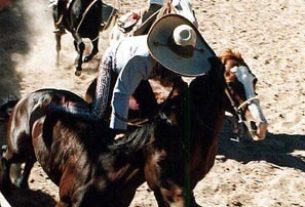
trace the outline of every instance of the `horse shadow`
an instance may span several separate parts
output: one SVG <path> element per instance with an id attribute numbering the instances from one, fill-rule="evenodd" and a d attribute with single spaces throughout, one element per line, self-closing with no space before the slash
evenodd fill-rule
<path id="1" fill-rule="evenodd" d="M 42 207 L 40 206 L 49 207 L 54 207 L 56 203 L 55 199 L 53 197 L 46 193 L 40 190 L 22 190 L 15 187 L 9 195 L 5 195 L 5 197 L 10 204 L 11 206 L 18 207 Z"/>
<path id="2" fill-rule="evenodd" d="M 22 77 L 15 71 L 16 65 L 21 55 L 27 54 L 29 50 L 29 39 L 28 39 L 30 31 L 27 22 L 27 17 L 26 13 L 24 9 L 23 1 L 14 1 L 11 6 L 0 11 L 0 69 L 0 98 L 5 99 L 12 95 L 15 97 L 20 97 L 20 91 L 21 87 L 20 84 Z"/>
<path id="3" fill-rule="evenodd" d="M 221 134 L 218 154 L 223 155 L 228 159 L 233 159 L 242 163 L 247 163 L 253 161 L 265 161 L 279 167 L 287 167 L 297 169 L 305 172 L 305 154 L 297 153 L 305 150 L 305 134 L 282 134 L 268 133 L 264 141 L 256 142 L 244 137 L 239 140 L 239 142 L 233 141 L 230 138 L 232 129 L 226 120 L 223 132 Z"/>

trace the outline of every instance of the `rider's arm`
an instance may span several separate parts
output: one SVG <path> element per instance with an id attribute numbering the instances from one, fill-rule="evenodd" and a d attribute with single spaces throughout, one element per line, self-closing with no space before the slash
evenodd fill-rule
<path id="1" fill-rule="evenodd" d="M 111 118 L 110 127 L 116 129 L 122 129 L 124 130 L 128 127 L 126 121 L 128 117 L 129 103 L 129 98 L 133 93 L 139 84 L 141 80 L 146 80 L 151 76 L 152 68 L 153 64 L 152 59 L 148 54 L 143 56 L 135 56 L 129 60 L 125 67 L 121 71 L 116 82 L 114 89 L 112 103 L 112 111 Z"/>
<path id="2" fill-rule="evenodd" d="M 98 73 L 96 89 L 95 96 L 95 100 L 92 102 L 94 103 L 92 111 L 92 115 L 96 117 L 102 117 L 107 107 L 109 93 L 111 78 L 111 72 L 113 65 L 113 58 L 110 47 L 105 52 L 100 63 L 99 68 L 99 73 Z"/>

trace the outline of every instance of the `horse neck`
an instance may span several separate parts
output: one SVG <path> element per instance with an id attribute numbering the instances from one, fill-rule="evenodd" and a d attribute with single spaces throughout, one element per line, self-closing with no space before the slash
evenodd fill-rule
<path id="1" fill-rule="evenodd" d="M 127 164 L 132 160 L 136 160 L 137 164 L 144 165 L 145 155 L 147 147 L 148 146 L 153 142 L 152 139 L 152 125 L 153 124 L 149 123 L 135 130 L 130 133 L 124 138 L 116 142 L 110 147 L 113 153 L 117 154 L 120 158 L 122 156 L 129 159 L 125 159 L 127 163 L 121 163 L 123 164 Z M 135 159 L 130 159 L 132 157 L 137 158 Z"/>
<path id="2" fill-rule="evenodd" d="M 218 122 L 222 122 L 224 117 L 224 109 L 225 95 L 224 91 L 225 87 L 225 82 L 223 74 L 224 69 L 219 59 L 212 60 L 212 68 L 207 75 L 201 76 L 192 81 L 190 85 L 190 92 L 192 108 L 192 119 L 196 128 L 196 125 L 201 125 L 209 130 L 213 130 L 218 127 Z"/>

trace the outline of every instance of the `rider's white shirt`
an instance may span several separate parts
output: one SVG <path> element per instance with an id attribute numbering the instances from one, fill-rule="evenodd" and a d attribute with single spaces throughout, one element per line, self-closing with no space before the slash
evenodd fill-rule
<path id="1" fill-rule="evenodd" d="M 147 0 L 148 4 L 158 4 L 162 6 L 164 4 L 164 0 L 148 0 L 148 2 Z M 172 4 L 175 5 L 179 4 L 180 0 L 173 0 Z M 191 3 L 191 0 L 187 1 Z"/>
<path id="2" fill-rule="evenodd" d="M 118 76 L 113 92 L 112 102 L 112 112 L 111 116 L 110 127 L 116 129 L 127 129 L 127 124 L 120 118 L 127 119 L 128 113 L 129 98 L 139 84 L 141 80 L 146 80 L 153 77 L 153 67 L 155 62 L 149 53 L 149 50 L 147 44 L 147 35 L 142 36 L 128 37 L 116 43 L 109 46 L 104 53 L 100 66 L 100 70 L 117 72 Z M 94 103 L 98 115 L 100 112 L 100 106 L 106 100 L 103 100 L 107 94 L 106 91 L 102 90 L 95 95 L 97 95 L 95 105 Z M 105 78 L 103 74 L 99 73 L 98 82 L 102 82 L 106 86 L 110 85 L 110 80 Z"/>
<path id="3" fill-rule="evenodd" d="M 157 4 L 162 6 L 164 2 L 164 0 L 148 0 L 148 4 Z"/>

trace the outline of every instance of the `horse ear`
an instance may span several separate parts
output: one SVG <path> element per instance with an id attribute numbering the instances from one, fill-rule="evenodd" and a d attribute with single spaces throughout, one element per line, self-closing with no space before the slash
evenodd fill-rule
<path id="1" fill-rule="evenodd" d="M 226 65 L 226 62 L 229 57 L 230 53 L 231 55 L 231 50 L 229 49 L 227 49 L 222 52 L 221 53 L 219 57 L 219 58 L 224 65 Z"/>
<path id="2" fill-rule="evenodd" d="M 240 52 L 236 50 L 234 50 L 233 53 L 239 60 L 242 60 L 242 56 Z"/>

